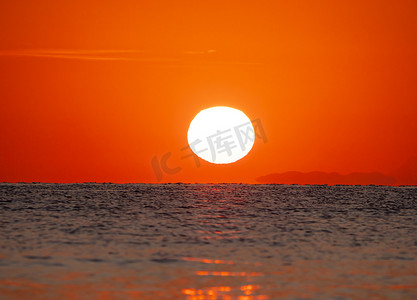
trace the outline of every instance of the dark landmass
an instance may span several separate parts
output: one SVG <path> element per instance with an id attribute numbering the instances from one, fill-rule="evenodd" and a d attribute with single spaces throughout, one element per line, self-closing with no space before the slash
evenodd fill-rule
<path id="1" fill-rule="evenodd" d="M 323 184 L 334 185 L 338 184 L 347 185 L 417 185 L 417 157 L 411 157 L 401 167 L 391 174 L 384 174 L 376 172 L 371 172 L 367 173 L 357 172 L 344 175 L 335 172 L 329 173 L 317 171 L 303 173 L 303 172 L 292 171 L 280 173 L 274 173 L 256 178 L 259 183 L 296 184 L 312 184 L 323 185 Z"/>
<path id="2" fill-rule="evenodd" d="M 411 157 L 399 168 L 392 174 L 397 180 L 397 184 L 402 185 L 417 185 L 417 157 Z"/>

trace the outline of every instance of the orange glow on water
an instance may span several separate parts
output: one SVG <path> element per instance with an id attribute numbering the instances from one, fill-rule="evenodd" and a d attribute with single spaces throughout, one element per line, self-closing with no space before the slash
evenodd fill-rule
<path id="1" fill-rule="evenodd" d="M 259 286 L 248 285 L 244 285 L 239 287 L 234 288 L 227 286 L 219 286 L 202 289 L 183 289 L 182 291 L 184 295 L 187 295 L 187 300 L 210 299 L 215 299 L 230 300 L 234 299 L 241 300 L 265 300 L 270 298 L 265 295 L 250 295 L 260 288 Z M 244 295 L 238 295 L 240 290 Z"/>
<path id="2" fill-rule="evenodd" d="M 196 275 L 205 276 L 263 276 L 263 274 L 258 272 L 237 272 L 219 271 L 196 271 L 195 273 Z"/>
<path id="3" fill-rule="evenodd" d="M 335 293 L 356 300 L 363 299 L 363 294 L 368 294 L 371 298 L 382 299 L 393 291 L 400 291 L 409 295 L 414 295 L 417 288 L 412 279 L 416 276 L 416 263 L 411 263 L 402 269 L 398 266 L 392 269 L 390 262 L 384 261 L 371 263 L 367 262 L 358 262 L 349 274 L 361 274 L 360 269 L 375 265 L 382 267 L 383 272 L 372 276 L 376 280 L 359 283 L 353 281 L 345 282 L 346 278 L 336 276 L 348 266 L 334 265 L 329 269 L 313 268 L 323 263 L 319 261 L 315 262 L 301 261 L 294 266 L 283 267 L 277 274 L 267 272 L 264 275 L 273 279 L 272 291 L 270 283 L 259 281 L 255 283 L 250 281 L 259 279 L 259 272 L 248 272 L 226 271 L 206 272 L 201 276 L 214 276 L 202 286 L 201 281 L 193 276 L 166 281 L 161 280 L 150 285 L 142 283 L 144 278 L 139 275 L 100 278 L 87 282 L 83 281 L 92 273 L 66 272 L 54 275 L 54 284 L 39 283 L 34 280 L 16 279 L 0 280 L 0 294 L 9 299 L 42 299 L 46 298 L 75 299 L 83 298 L 96 299 L 113 299 L 122 297 L 124 299 L 162 299 L 169 298 L 193 300 L 208 299 L 237 300 L 261 300 L 283 298 L 294 298 L 313 297 Z M 379 276 L 409 278 L 405 284 L 378 284 Z M 179 274 L 183 274 L 183 270 L 178 267 Z M 147 277 L 146 281 L 155 280 Z M 285 279 L 285 284 L 280 280 Z M 190 262 L 201 262 L 191 260 Z"/>
<path id="4" fill-rule="evenodd" d="M 208 264 L 234 264 L 234 262 L 233 261 L 215 260 L 200 258 L 184 257 L 183 260 L 188 261 L 200 262 Z"/>

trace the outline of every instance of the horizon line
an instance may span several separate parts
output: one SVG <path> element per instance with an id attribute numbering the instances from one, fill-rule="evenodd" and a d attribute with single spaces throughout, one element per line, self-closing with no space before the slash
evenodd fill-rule
<path id="1" fill-rule="evenodd" d="M 417 184 L 412 185 L 402 184 L 393 185 L 391 184 L 329 184 L 323 183 L 325 184 L 291 183 L 292 184 L 284 183 L 256 183 L 234 182 L 158 182 L 160 183 L 152 182 L 125 182 L 121 183 L 113 182 L 57 182 L 36 181 L 28 182 L 23 181 L 19 182 L 10 182 L 4 181 L 0 183 L 1 184 L 113 184 L 117 185 L 132 184 L 148 184 L 155 185 L 174 184 L 197 185 L 201 184 L 220 185 L 228 184 L 239 185 L 269 185 L 302 186 L 378 186 L 401 187 L 417 187 Z"/>

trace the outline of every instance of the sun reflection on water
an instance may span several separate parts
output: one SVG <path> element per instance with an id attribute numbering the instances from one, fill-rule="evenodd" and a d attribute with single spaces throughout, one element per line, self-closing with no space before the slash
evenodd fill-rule
<path id="1" fill-rule="evenodd" d="M 189 288 L 187 289 L 183 289 L 182 292 L 186 297 L 187 300 L 213 300 L 217 299 L 230 300 L 234 299 L 241 300 L 265 300 L 270 298 L 265 295 L 253 295 L 261 287 L 258 285 L 243 285 L 235 287 L 225 286 L 218 286 L 201 289 L 193 289 Z"/>
<path id="2" fill-rule="evenodd" d="M 181 258 L 186 261 L 201 262 L 201 263 L 212 264 L 236 264 L 232 261 L 218 260 L 216 260 L 207 259 L 201 258 L 185 257 Z"/>
<path id="3" fill-rule="evenodd" d="M 182 260 L 196 264 L 193 268 L 193 273 L 196 278 L 194 286 L 183 288 L 181 291 L 187 300 L 206 299 L 215 299 L 260 300 L 269 299 L 265 292 L 265 288 L 259 284 L 260 280 L 265 274 L 259 271 L 260 262 L 234 261 L 225 259 L 190 257 L 183 257 Z M 248 230 L 245 222 L 240 215 L 235 213 L 244 205 L 247 200 L 242 193 L 243 187 L 232 187 L 228 185 L 218 185 L 214 186 L 208 185 L 203 185 L 192 191 L 194 195 L 193 199 L 198 199 L 195 204 L 201 211 L 193 216 L 200 225 L 197 231 L 201 240 L 225 240 L 231 243 L 240 238 L 247 238 L 246 233 Z"/>
<path id="4" fill-rule="evenodd" d="M 230 300 L 234 299 L 241 300 L 262 300 L 269 299 L 269 296 L 260 294 L 261 289 L 261 285 L 253 283 L 253 277 L 265 276 L 262 272 L 229 270 L 201 270 L 201 269 L 194 272 L 195 275 L 203 277 L 209 278 L 208 283 L 212 283 L 209 287 L 189 288 L 182 289 L 182 293 L 187 300 L 218 299 Z M 217 268 L 220 264 L 225 266 L 223 268 L 237 267 L 241 265 L 250 265 L 257 266 L 261 263 L 255 263 L 255 264 L 246 262 L 238 263 L 234 261 L 214 259 L 189 257 L 184 257 L 183 260 L 192 262 L 215 265 Z M 222 285 L 211 285 L 218 281 L 221 281 Z M 231 280 L 227 281 L 221 278 L 227 278 Z"/>
<path id="5" fill-rule="evenodd" d="M 195 274 L 201 276 L 261 276 L 264 274 L 257 272 L 236 272 L 218 271 L 196 271 Z"/>

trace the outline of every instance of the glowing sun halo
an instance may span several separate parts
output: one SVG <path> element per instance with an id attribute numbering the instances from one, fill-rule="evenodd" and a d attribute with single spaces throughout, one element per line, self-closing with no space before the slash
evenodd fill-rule
<path id="1" fill-rule="evenodd" d="M 249 118 L 241 110 L 223 106 L 218 106 L 202 110 L 195 116 L 190 125 L 187 136 L 190 147 L 197 156 L 209 162 L 217 164 L 227 164 L 235 162 L 248 154 L 254 144 L 255 138 L 255 134 L 253 126 Z"/>

